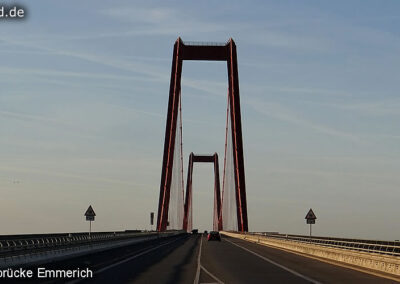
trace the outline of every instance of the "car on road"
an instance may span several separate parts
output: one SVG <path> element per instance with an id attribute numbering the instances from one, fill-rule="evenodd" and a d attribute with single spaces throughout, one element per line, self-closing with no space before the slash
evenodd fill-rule
<path id="1" fill-rule="evenodd" d="M 193 229 L 192 232 L 192 234 L 198 234 L 198 229 Z"/>
<path id="2" fill-rule="evenodd" d="M 221 239 L 220 235 L 218 231 L 210 231 L 207 237 L 208 242 L 209 241 L 215 240 L 217 241 L 221 241 Z"/>

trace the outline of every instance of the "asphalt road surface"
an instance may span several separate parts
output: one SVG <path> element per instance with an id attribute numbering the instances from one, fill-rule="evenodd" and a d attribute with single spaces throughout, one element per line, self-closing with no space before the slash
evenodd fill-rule
<path id="1" fill-rule="evenodd" d="M 279 250 L 233 238 L 223 237 L 221 242 L 215 241 L 207 241 L 206 237 L 200 234 L 191 236 L 187 235 L 160 240 L 81 257 L 45 266 L 52 269 L 81 268 L 88 267 L 94 271 L 94 278 L 87 280 L 74 280 L 70 283 L 192 283 L 307 283 L 397 283 L 397 282 L 365 273 Z"/>
<path id="2" fill-rule="evenodd" d="M 205 242 L 202 247 L 201 264 L 203 268 L 201 275 L 210 274 L 214 275 L 214 282 L 233 283 L 364 283 L 397 283 L 397 282 L 347 268 L 341 267 L 298 255 L 237 239 L 224 237 L 220 243 L 210 242 Z M 204 279 L 200 278 L 200 283 L 210 283 L 209 279 Z"/>

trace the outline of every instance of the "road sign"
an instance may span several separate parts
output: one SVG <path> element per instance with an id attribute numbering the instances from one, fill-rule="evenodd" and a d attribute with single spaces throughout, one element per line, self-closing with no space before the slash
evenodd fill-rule
<path id="1" fill-rule="evenodd" d="M 85 216 L 87 221 L 90 221 L 89 232 L 89 240 L 91 237 L 91 222 L 95 220 L 95 217 L 96 215 L 91 205 L 90 205 L 86 211 L 84 215 Z"/>
<path id="2" fill-rule="evenodd" d="M 316 223 L 315 222 L 315 221 L 317 218 L 314 213 L 312 209 L 310 207 L 310 209 L 307 214 L 305 218 L 306 219 L 306 223 L 309 224 L 310 224 L 310 238 L 312 234 L 312 232 L 311 225 Z"/>
<path id="3" fill-rule="evenodd" d="M 317 218 L 314 213 L 312 209 L 310 207 L 310 209 L 307 214 L 305 218 L 307 221 L 310 220 L 314 220 L 314 224 L 315 223 L 315 219 L 317 219 Z"/>
<path id="4" fill-rule="evenodd" d="M 90 205 L 86 211 L 84 215 L 85 217 L 86 215 L 86 220 L 89 221 L 94 221 L 95 219 L 96 214 L 95 213 L 91 205 Z"/>

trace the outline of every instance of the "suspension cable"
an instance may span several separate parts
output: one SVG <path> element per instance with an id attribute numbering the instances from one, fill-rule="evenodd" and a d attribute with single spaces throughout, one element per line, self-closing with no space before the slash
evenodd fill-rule
<path id="1" fill-rule="evenodd" d="M 225 142 L 224 157 L 224 161 L 223 180 L 222 191 L 221 206 L 221 210 L 219 218 L 222 218 L 222 214 L 223 210 L 222 211 L 224 199 L 225 185 L 226 168 L 227 164 L 226 166 L 227 145 L 228 133 L 229 113 L 229 89 L 228 87 L 227 104 L 226 129 Z"/>

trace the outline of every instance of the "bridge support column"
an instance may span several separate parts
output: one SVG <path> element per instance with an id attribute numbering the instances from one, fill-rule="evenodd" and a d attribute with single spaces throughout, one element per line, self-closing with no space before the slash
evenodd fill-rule
<path id="1" fill-rule="evenodd" d="M 169 96 L 168 111 L 166 125 L 164 148 L 159 200 L 157 224 L 157 231 L 163 231 L 167 229 L 169 205 L 173 164 L 174 148 L 177 123 L 178 106 L 180 101 L 181 79 L 182 66 L 183 60 L 202 60 L 223 61 L 227 61 L 228 81 L 229 85 L 228 92 L 229 99 L 230 121 L 232 128 L 232 134 L 233 158 L 235 181 L 236 215 L 238 227 L 238 231 L 248 231 L 247 206 L 244 164 L 240 104 L 238 70 L 237 61 L 236 46 L 232 38 L 225 44 L 212 44 L 208 45 L 188 43 L 184 44 L 179 37 L 174 45 Z M 218 208 L 219 216 L 218 227 L 222 228 L 222 223 L 221 210 Z M 215 206 L 221 207 L 221 204 Z"/>

